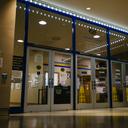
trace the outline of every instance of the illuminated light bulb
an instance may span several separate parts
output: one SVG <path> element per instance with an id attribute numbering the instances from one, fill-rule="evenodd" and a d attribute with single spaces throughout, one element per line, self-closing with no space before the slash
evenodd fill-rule
<path id="1" fill-rule="evenodd" d="M 66 51 L 69 51 L 71 49 L 69 48 L 65 48 Z"/>
<path id="2" fill-rule="evenodd" d="M 86 10 L 89 11 L 91 10 L 91 7 L 87 7 Z"/>
<path id="3" fill-rule="evenodd" d="M 97 39 L 101 37 L 99 35 L 95 35 L 94 34 L 93 38 Z"/>
<path id="4" fill-rule="evenodd" d="M 24 41 L 20 39 L 18 40 L 16 41 L 20 43 L 21 43 L 25 42 Z"/>
<path id="5" fill-rule="evenodd" d="M 41 20 L 43 21 L 39 21 L 39 24 L 42 25 L 46 25 L 47 23 L 48 22 Z"/>

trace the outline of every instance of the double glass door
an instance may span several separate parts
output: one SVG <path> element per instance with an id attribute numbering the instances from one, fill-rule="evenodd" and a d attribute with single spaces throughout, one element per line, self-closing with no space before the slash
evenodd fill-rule
<path id="1" fill-rule="evenodd" d="M 96 108 L 109 107 L 108 96 L 108 70 L 107 61 L 102 59 L 92 58 L 85 57 L 81 56 L 77 56 L 77 90 L 76 88 L 77 96 L 77 109 L 92 108 Z"/>
<path id="2" fill-rule="evenodd" d="M 28 51 L 27 65 L 26 92 L 25 107 L 25 111 L 46 111 L 61 110 L 65 110 L 72 109 L 71 93 L 72 87 L 72 78 L 71 80 L 72 74 L 71 68 L 72 66 L 71 60 L 71 56 L 72 55 L 59 52 L 44 50 L 36 48 L 29 48 Z"/>
<path id="3" fill-rule="evenodd" d="M 123 63 L 115 61 L 113 61 L 112 64 L 112 97 L 113 105 L 114 107 L 125 106 L 127 103 L 128 105 L 128 64 Z"/>

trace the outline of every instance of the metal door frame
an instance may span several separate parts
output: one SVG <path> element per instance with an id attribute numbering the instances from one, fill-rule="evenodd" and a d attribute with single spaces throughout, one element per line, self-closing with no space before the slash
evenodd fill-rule
<path id="1" fill-rule="evenodd" d="M 76 109 L 80 109 L 93 108 L 100 108 L 109 107 L 109 84 L 108 86 L 109 82 L 108 83 L 109 79 L 109 76 L 108 78 L 109 73 L 108 72 L 109 72 L 108 65 L 107 61 L 109 60 L 105 59 L 104 59 L 96 57 L 91 57 L 83 55 L 76 55 L 76 66 L 77 64 L 77 58 L 79 57 L 83 58 L 90 59 L 91 63 L 91 87 L 92 89 L 93 84 L 92 86 L 92 81 L 96 80 L 95 79 L 95 70 L 96 60 L 101 60 L 106 62 L 107 66 L 107 84 L 108 89 L 107 87 L 108 102 L 104 103 L 96 103 L 96 94 L 95 90 L 91 89 L 91 97 L 92 102 L 90 103 L 81 103 L 79 104 L 77 100 L 77 94 L 78 96 L 77 92 L 77 88 L 76 91 Z M 77 68 L 76 70 L 76 75 L 77 73 Z M 77 75 L 76 76 L 77 78 Z"/>
<path id="2" fill-rule="evenodd" d="M 123 76 L 124 72 L 124 62 L 116 61 L 117 60 L 112 60 L 111 63 L 112 66 L 111 67 L 112 81 L 112 88 L 113 86 L 113 72 L 112 74 L 113 70 L 113 65 L 112 64 L 114 63 L 122 65 L 121 66 L 121 82 L 123 90 L 123 102 L 113 102 L 113 100 L 112 98 L 113 106 L 114 107 L 124 107 L 125 105 L 125 96 L 124 91 L 125 93 L 124 89 L 123 82 L 124 77 L 123 79 L 124 75 Z M 113 93 L 112 94 L 113 96 Z"/>
<path id="3" fill-rule="evenodd" d="M 107 102 L 103 103 L 97 103 L 96 100 L 96 89 L 94 93 L 95 93 L 94 96 L 95 94 L 94 98 L 95 97 L 94 103 L 95 101 L 94 105 L 94 108 L 109 108 L 109 102 L 110 104 L 109 98 L 110 100 L 109 96 L 110 98 L 109 87 L 109 74 L 108 61 L 109 60 L 95 57 L 94 60 L 94 66 L 96 66 L 96 60 L 100 60 L 106 62 L 107 74 L 107 84 L 106 82 L 107 90 Z M 96 79 L 96 75 L 95 70 L 94 68 L 94 76 L 95 78 L 93 79 Z"/>
<path id="4" fill-rule="evenodd" d="M 68 53 L 60 52 L 51 50 L 47 50 L 42 48 L 32 47 L 29 46 L 27 50 L 27 56 L 26 71 L 26 79 L 25 94 L 24 110 L 24 112 L 42 111 L 48 111 L 63 110 L 67 110 L 72 109 L 73 99 L 73 95 L 72 97 L 73 88 L 72 90 L 73 86 L 72 67 L 73 63 L 72 65 L 72 55 Z M 48 70 L 49 74 L 49 80 L 54 78 L 54 57 L 55 53 L 57 53 L 66 54 L 71 56 L 71 92 L 70 90 L 71 94 L 70 92 L 71 99 L 71 103 L 69 104 L 53 104 L 54 100 L 54 85 L 51 85 L 51 83 L 48 87 L 48 91 L 47 98 L 48 96 L 47 102 L 49 102 L 45 105 L 41 104 L 43 105 L 27 105 L 27 85 L 28 75 L 29 57 L 30 50 L 35 50 L 44 51 L 49 53 L 49 59 L 48 57 L 49 63 L 48 62 L 49 66 Z"/>

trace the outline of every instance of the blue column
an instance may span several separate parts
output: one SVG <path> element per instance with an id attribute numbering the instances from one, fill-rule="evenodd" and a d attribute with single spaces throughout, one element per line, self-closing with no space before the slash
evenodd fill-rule
<path id="1" fill-rule="evenodd" d="M 110 36 L 110 32 L 109 27 L 106 32 L 107 36 L 106 34 L 107 38 L 107 50 L 108 62 L 109 76 L 109 107 L 112 108 L 113 107 L 112 100 L 112 74 L 111 69 L 112 71 L 111 60 L 111 45 Z"/>
<path id="2" fill-rule="evenodd" d="M 25 94 L 25 88 L 26 84 L 25 86 L 26 82 L 26 67 L 27 57 L 27 53 L 28 39 L 28 32 L 29 18 L 29 4 L 27 1 L 26 3 L 25 18 L 25 25 L 24 40 L 24 49 L 23 62 L 24 62 L 23 65 L 23 74 L 22 87 L 21 100 L 21 104 L 22 112 L 24 112 L 24 108 Z"/>
<path id="3" fill-rule="evenodd" d="M 72 26 L 72 46 L 73 60 L 73 110 L 76 110 L 76 67 L 77 69 L 76 64 L 76 19 L 74 18 L 72 18 L 73 23 Z"/>

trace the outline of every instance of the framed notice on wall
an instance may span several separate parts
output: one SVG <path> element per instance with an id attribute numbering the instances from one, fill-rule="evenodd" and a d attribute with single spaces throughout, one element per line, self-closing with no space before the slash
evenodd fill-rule
<path id="1" fill-rule="evenodd" d="M 4 67 L 3 66 L 3 59 L 4 58 L 0 57 L 0 68 Z"/>

